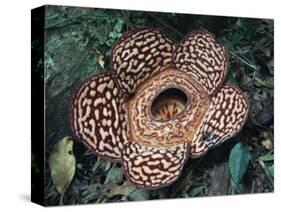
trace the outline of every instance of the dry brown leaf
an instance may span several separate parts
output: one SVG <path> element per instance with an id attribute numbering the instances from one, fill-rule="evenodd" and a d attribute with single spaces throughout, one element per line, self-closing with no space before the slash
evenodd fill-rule
<path id="1" fill-rule="evenodd" d="M 50 155 L 49 160 L 49 164 L 51 172 L 51 176 L 53 183 L 60 194 L 62 194 L 66 191 L 68 187 L 71 182 L 75 172 L 75 168 L 76 160 L 73 154 L 73 141 L 71 137 L 65 137 L 57 143 L 54 147 Z"/>
<path id="2" fill-rule="evenodd" d="M 121 186 L 117 185 L 118 186 L 113 186 L 109 188 L 107 193 L 106 194 L 107 197 L 110 198 L 117 195 L 128 196 L 128 194 L 136 190 L 137 188 L 136 186 L 129 183 L 125 183 Z"/>

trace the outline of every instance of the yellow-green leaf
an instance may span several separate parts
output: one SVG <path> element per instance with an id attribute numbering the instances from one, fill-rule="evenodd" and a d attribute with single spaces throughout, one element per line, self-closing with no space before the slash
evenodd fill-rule
<path id="1" fill-rule="evenodd" d="M 259 157 L 259 160 L 265 161 L 266 162 L 275 160 L 274 159 L 274 155 L 272 154 L 266 154 L 266 155 Z"/>
<path id="2" fill-rule="evenodd" d="M 75 168 L 76 160 L 73 154 L 73 141 L 71 137 L 65 137 L 57 143 L 54 147 L 50 155 L 49 160 L 49 164 L 51 172 L 51 176 L 53 183 L 60 194 L 62 194 L 66 191 L 68 187 L 71 182 L 75 172 Z"/>
<path id="3" fill-rule="evenodd" d="M 265 139 L 267 140 L 262 141 L 262 144 L 266 149 L 271 150 L 273 146 L 273 144 L 271 140 L 269 139 Z"/>

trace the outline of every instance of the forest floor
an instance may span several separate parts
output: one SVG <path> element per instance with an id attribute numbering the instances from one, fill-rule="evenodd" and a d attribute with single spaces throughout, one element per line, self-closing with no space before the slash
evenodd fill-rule
<path id="1" fill-rule="evenodd" d="M 126 179 L 120 164 L 101 159 L 93 154 L 80 143 L 74 142 L 73 153 L 76 159 L 76 171 L 71 183 L 62 198 L 52 182 L 48 162 L 46 160 L 46 183 L 45 192 L 47 205 L 93 203 L 190 197 L 270 192 L 274 192 L 274 136 L 273 107 L 274 83 L 273 20 L 210 16 L 111 10 L 63 7 L 48 6 L 46 10 L 45 58 L 38 61 L 37 67 L 44 66 L 45 70 L 46 98 L 46 158 L 48 158 L 55 144 L 65 136 L 73 136 L 70 130 L 68 118 L 68 108 L 71 95 L 77 84 L 95 74 L 108 70 L 112 44 L 126 31 L 145 26 L 160 28 L 175 40 L 179 41 L 189 32 L 195 29 L 206 29 L 214 34 L 219 41 L 227 48 L 229 57 L 229 67 L 227 80 L 237 84 L 248 96 L 250 103 L 250 113 L 247 121 L 242 131 L 235 137 L 203 157 L 198 159 L 191 159 L 187 162 L 179 179 L 170 186 L 155 190 L 138 189 Z M 247 157 L 251 159 L 240 165 L 245 171 L 238 185 L 234 181 L 229 169 L 232 162 L 229 156 L 232 151 L 236 151 L 243 157 Z M 241 144 L 245 149 L 232 150 L 237 144 Z M 32 48 L 36 48 L 36 42 L 32 42 Z"/>

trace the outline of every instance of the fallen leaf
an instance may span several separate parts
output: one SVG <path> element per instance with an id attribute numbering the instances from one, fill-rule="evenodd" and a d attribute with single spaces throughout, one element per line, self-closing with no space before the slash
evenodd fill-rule
<path id="1" fill-rule="evenodd" d="M 201 183 L 195 183 L 195 184 L 191 186 L 189 193 L 188 191 L 189 196 L 194 197 L 198 195 L 202 190 L 208 186 L 209 185 L 205 182 Z"/>
<path id="2" fill-rule="evenodd" d="M 270 176 L 271 175 L 273 178 L 274 176 L 274 165 L 273 165 L 266 167 L 266 170 Z"/>
<path id="3" fill-rule="evenodd" d="M 274 155 L 272 154 L 266 154 L 266 155 L 259 157 L 259 160 L 265 161 L 266 162 L 274 160 Z"/>
<path id="4" fill-rule="evenodd" d="M 262 144 L 266 149 L 271 150 L 273 148 L 273 144 L 271 140 L 269 139 L 265 139 L 267 140 L 262 141 Z"/>
<path id="5" fill-rule="evenodd" d="M 71 137 L 65 137 L 57 143 L 54 147 L 50 155 L 49 160 L 49 164 L 51 172 L 51 176 L 53 183 L 60 194 L 62 194 L 66 191 L 68 187 L 71 182 L 75 172 L 75 166 L 76 160 L 73 154 L 73 141 Z"/>
<path id="6" fill-rule="evenodd" d="M 148 200 L 149 198 L 149 194 L 147 190 L 142 189 L 138 189 L 128 194 L 129 199 L 135 201 L 141 201 Z"/>
<path id="7" fill-rule="evenodd" d="M 260 47 L 259 49 L 266 57 L 270 57 L 272 50 L 271 48 L 267 47 Z"/>
<path id="8" fill-rule="evenodd" d="M 126 182 L 121 185 L 115 184 L 108 185 L 103 189 L 106 191 L 105 194 L 108 198 L 110 198 L 117 195 L 128 196 L 128 194 L 136 190 L 137 188 L 136 186 L 131 184 L 127 182 Z"/>
<path id="9" fill-rule="evenodd" d="M 229 159 L 229 167 L 231 176 L 235 184 L 238 186 L 247 168 L 249 161 L 251 157 L 248 146 L 238 143 L 232 148 Z"/>
<path id="10" fill-rule="evenodd" d="M 97 55 L 97 60 L 100 66 L 104 69 L 104 64 L 105 64 L 104 60 L 104 56 L 100 53 L 98 54 Z"/>
<path id="11" fill-rule="evenodd" d="M 123 169 L 121 167 L 117 167 L 115 164 L 108 172 L 106 176 L 106 178 L 104 184 L 111 183 L 117 183 L 122 181 L 123 177 Z"/>
<path id="12" fill-rule="evenodd" d="M 97 160 L 94 165 L 92 169 L 92 171 L 95 175 L 99 170 L 102 170 L 102 172 L 106 172 L 111 168 L 112 164 L 112 162 L 108 160 L 100 159 L 102 158 L 98 157 Z"/>
<path id="13" fill-rule="evenodd" d="M 103 55 L 97 48 L 93 47 L 96 52 L 97 61 L 98 63 L 102 68 L 103 70 L 104 68 L 104 64 L 105 64 L 104 60 L 104 56 Z"/>

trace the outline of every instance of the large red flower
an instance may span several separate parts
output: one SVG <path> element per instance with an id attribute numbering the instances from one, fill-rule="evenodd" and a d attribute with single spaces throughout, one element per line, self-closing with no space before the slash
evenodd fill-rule
<path id="1" fill-rule="evenodd" d="M 70 110 L 70 120 L 72 129 L 76 136 L 80 139 L 96 154 L 104 158 L 121 162 L 129 180 L 140 187 L 153 188 L 163 187 L 175 181 L 180 174 L 188 157 L 196 158 L 204 154 L 210 149 L 222 143 L 237 133 L 242 127 L 247 117 L 249 107 L 247 98 L 237 86 L 223 83 L 226 76 L 228 62 L 225 48 L 216 42 L 213 35 L 206 31 L 194 31 L 189 34 L 179 43 L 175 43 L 159 30 L 146 28 L 129 32 L 122 36 L 112 48 L 111 63 L 111 70 L 94 76 L 82 84 L 72 98 Z"/>

